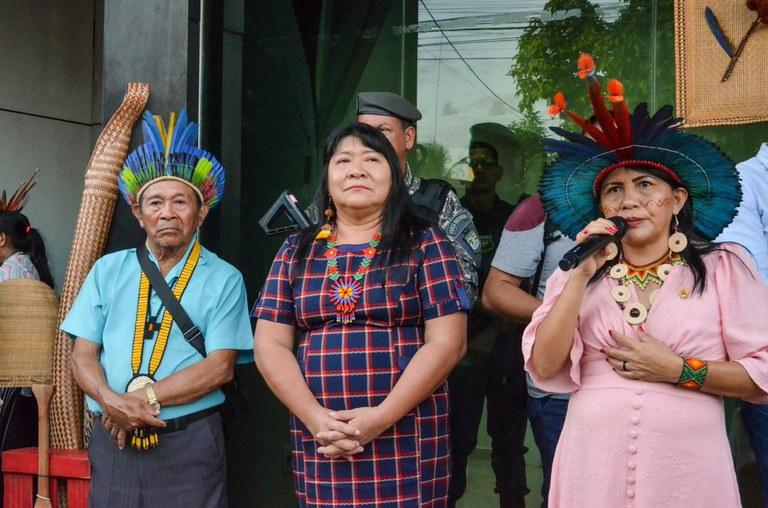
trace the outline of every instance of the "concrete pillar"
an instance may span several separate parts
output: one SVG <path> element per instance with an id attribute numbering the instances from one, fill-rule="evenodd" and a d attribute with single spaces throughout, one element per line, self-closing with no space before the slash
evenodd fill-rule
<path id="1" fill-rule="evenodd" d="M 132 81 L 148 83 L 150 88 L 149 110 L 166 118 L 171 111 L 178 111 L 197 100 L 188 93 L 189 42 L 189 0 L 104 0 L 102 28 L 103 64 L 101 70 L 101 116 L 102 124 L 107 121 L 122 99 L 127 83 Z M 126 204 L 121 199 L 116 208 L 107 248 L 108 252 L 138 245 L 144 236 Z M 134 131 L 132 146 L 137 146 L 142 142 L 141 131 L 138 124 Z"/>

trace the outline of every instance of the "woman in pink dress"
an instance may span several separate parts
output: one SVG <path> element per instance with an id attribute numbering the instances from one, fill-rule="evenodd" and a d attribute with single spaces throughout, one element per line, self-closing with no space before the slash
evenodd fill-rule
<path id="1" fill-rule="evenodd" d="M 741 195 L 734 165 L 711 144 L 696 136 L 678 131 L 669 106 L 650 117 L 643 103 L 629 115 L 620 82 L 613 81 L 607 86 L 614 113 L 610 114 L 603 100 L 590 56 L 579 58 L 580 76 L 588 81 L 593 108 L 599 125 L 595 128 L 567 109 L 561 94 L 551 112 L 565 112 L 585 128 L 584 136 L 558 130 L 567 140 L 549 144 L 560 156 L 543 177 L 541 192 L 545 207 L 558 228 L 581 243 L 594 235 L 615 235 L 622 225 L 605 218 L 620 217 L 626 221 L 627 234 L 568 271 L 558 271 L 549 279 L 543 304 L 536 312 L 522 340 L 527 369 L 537 386 L 553 392 L 573 392 L 554 461 L 549 502 L 550 507 L 657 507 L 709 506 L 723 508 L 741 506 L 726 430 L 722 396 L 764 400 L 768 385 L 768 292 L 760 282 L 749 255 L 739 247 L 709 243 L 733 218 Z"/>

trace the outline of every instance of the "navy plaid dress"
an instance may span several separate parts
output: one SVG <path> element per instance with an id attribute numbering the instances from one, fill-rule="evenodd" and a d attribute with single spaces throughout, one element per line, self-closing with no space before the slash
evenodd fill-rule
<path id="1" fill-rule="evenodd" d="M 326 409 L 340 410 L 379 405 L 389 393 L 415 353 L 424 344 L 424 321 L 468 309 L 468 302 L 454 251 L 442 232 L 433 227 L 423 231 L 420 245 L 406 262 L 393 266 L 377 266 L 376 259 L 387 253 L 378 251 L 372 267 L 363 280 L 363 292 L 356 306 L 354 322 L 345 326 L 336 322 L 336 311 L 328 295 L 330 282 L 327 276 L 326 241 L 315 241 L 311 247 L 306 262 L 295 259 L 296 235 L 289 237 L 280 248 L 252 314 L 255 318 L 295 325 L 299 339 L 297 359 L 309 388 Z M 370 444 L 350 462 L 344 459 L 328 459 L 317 453 L 318 444 L 300 420 L 292 415 L 290 421 L 293 450 L 293 468 L 299 505 L 303 507 L 348 507 L 366 505 L 381 507 L 446 506 L 450 472 L 448 394 L 445 384 Z M 340 245 L 337 257 L 340 274 L 352 275 L 362 261 L 364 245 Z"/>

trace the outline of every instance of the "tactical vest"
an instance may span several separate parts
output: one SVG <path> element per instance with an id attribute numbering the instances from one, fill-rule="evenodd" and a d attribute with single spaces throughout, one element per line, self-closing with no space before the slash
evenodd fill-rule
<path id="1" fill-rule="evenodd" d="M 444 206 L 445 201 L 450 191 L 454 190 L 450 184 L 442 180 L 436 179 L 425 179 L 421 181 L 419 188 L 411 195 L 411 200 L 413 204 L 415 213 L 421 218 L 425 220 L 431 224 L 439 226 L 440 215 Z"/>

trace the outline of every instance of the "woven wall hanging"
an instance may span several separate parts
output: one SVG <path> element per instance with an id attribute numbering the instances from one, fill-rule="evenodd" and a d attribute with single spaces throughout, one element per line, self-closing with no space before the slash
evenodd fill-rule
<path id="1" fill-rule="evenodd" d="M 683 118 L 685 127 L 697 127 L 741 124 L 768 121 L 768 92 L 766 64 L 768 53 L 768 0 L 675 0 L 676 105 L 676 113 Z"/>

